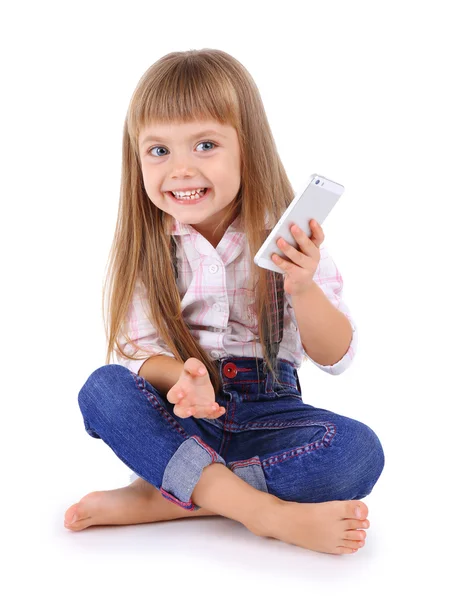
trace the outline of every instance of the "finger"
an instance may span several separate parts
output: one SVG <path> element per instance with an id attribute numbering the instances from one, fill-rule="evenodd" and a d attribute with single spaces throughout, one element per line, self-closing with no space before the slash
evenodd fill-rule
<path id="1" fill-rule="evenodd" d="M 205 415 L 202 417 L 194 417 L 196 418 L 200 418 L 217 419 L 223 416 L 225 413 L 226 412 L 224 408 L 222 407 L 220 407 L 220 409 L 209 415 Z"/>
<path id="2" fill-rule="evenodd" d="M 274 253 L 273 255 L 272 253 L 272 259 L 274 262 L 276 264 L 282 269 L 286 272 L 293 266 L 291 262 Z"/>
<path id="3" fill-rule="evenodd" d="M 190 418 L 191 417 L 195 417 L 194 411 L 189 412 L 188 410 L 183 408 L 178 405 L 177 404 L 174 408 L 174 414 L 178 417 L 184 419 Z"/>
<path id="4" fill-rule="evenodd" d="M 185 413 L 187 417 L 192 416 L 196 418 L 218 418 L 226 412 L 224 407 L 220 407 L 218 404 L 214 404 L 210 406 L 204 405 L 195 405 L 186 409 Z"/>
<path id="5" fill-rule="evenodd" d="M 211 411 L 204 410 L 198 411 L 195 413 L 194 418 L 199 418 L 215 419 L 219 418 L 226 412 L 224 408 L 220 406 L 217 410 Z"/>
<path id="6" fill-rule="evenodd" d="M 211 414 L 217 412 L 221 407 L 217 403 L 207 404 L 200 404 L 194 403 L 185 407 L 185 411 L 194 416 L 198 413 L 202 412 L 206 414 Z"/>
<path id="7" fill-rule="evenodd" d="M 316 246 L 320 247 L 325 238 L 323 230 L 319 224 L 316 220 L 311 220 L 310 223 L 312 231 L 312 239 Z"/>
<path id="8" fill-rule="evenodd" d="M 295 230 L 294 235 L 297 240 L 299 236 L 299 240 L 300 245 L 306 249 L 306 254 L 315 258 L 319 258 L 319 255 L 317 251 L 321 244 L 324 240 L 324 234 L 321 226 L 314 220 L 309 221 L 311 233 L 309 238 L 302 229 Z M 292 227 L 298 227 L 296 225 Z"/>
<path id="9" fill-rule="evenodd" d="M 278 247 L 283 251 L 290 260 L 299 266 L 304 267 L 306 266 L 306 260 L 310 259 L 301 251 L 295 248 L 290 244 L 282 238 L 277 243 Z"/>
<path id="10" fill-rule="evenodd" d="M 217 418 L 223 414 L 225 410 L 220 407 L 216 410 L 210 412 L 207 407 L 199 407 L 194 406 L 190 407 L 182 407 L 179 405 L 174 406 L 174 414 L 181 418 Z"/>
<path id="11" fill-rule="evenodd" d="M 285 272 L 285 276 L 291 275 L 294 269 L 306 269 L 304 268 L 310 269 L 310 267 L 303 264 L 297 264 L 297 261 L 293 262 L 292 261 L 282 257 L 277 254 L 272 254 L 272 260 Z"/>
<path id="12" fill-rule="evenodd" d="M 317 248 L 316 250 L 314 241 L 306 235 L 306 234 L 298 225 L 294 224 L 290 230 L 293 236 L 297 241 L 299 246 L 302 250 L 304 254 L 309 256 L 313 258 L 316 257 Z M 313 238 L 313 228 L 311 225 L 311 237 Z"/>
<path id="13" fill-rule="evenodd" d="M 185 401 L 186 397 L 186 392 L 184 388 L 178 387 L 174 387 L 167 393 L 166 397 L 169 402 L 173 404 L 177 404 L 183 401 Z"/>
<path id="14" fill-rule="evenodd" d="M 175 405 L 173 410 L 176 415 L 182 418 L 187 418 L 192 417 L 201 418 L 207 415 L 217 414 L 220 408 L 218 405 L 208 405 L 186 404 L 179 403 Z"/>
<path id="15" fill-rule="evenodd" d="M 187 374 L 198 377 L 204 376 L 207 372 L 206 368 L 203 362 L 196 358 L 190 357 L 184 364 L 184 370 Z"/>
<path id="16" fill-rule="evenodd" d="M 194 400 L 189 399 L 191 398 L 185 398 L 176 404 L 175 408 L 179 408 L 179 414 L 186 416 L 194 416 L 195 412 L 204 408 L 206 411 L 213 408 L 211 404 L 199 404 Z"/>

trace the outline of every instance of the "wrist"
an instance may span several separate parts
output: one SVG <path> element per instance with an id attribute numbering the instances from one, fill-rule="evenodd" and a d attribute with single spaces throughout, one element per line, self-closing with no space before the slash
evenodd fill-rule
<path id="1" fill-rule="evenodd" d="M 308 296 L 318 288 L 319 290 L 319 286 L 312 279 L 312 282 L 306 286 L 303 287 L 297 292 L 290 294 L 291 298 L 299 298 L 306 297 Z"/>

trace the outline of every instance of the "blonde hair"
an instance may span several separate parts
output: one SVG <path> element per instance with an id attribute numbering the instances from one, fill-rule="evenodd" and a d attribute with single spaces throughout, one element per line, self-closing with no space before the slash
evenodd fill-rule
<path id="1" fill-rule="evenodd" d="M 172 264 L 171 237 L 166 231 L 171 221 L 169 215 L 154 205 L 147 195 L 143 184 L 138 142 L 139 132 L 151 122 L 166 123 L 186 123 L 198 120 L 214 120 L 234 127 L 238 135 L 241 157 L 241 184 L 230 210 L 219 226 L 224 228 L 238 215 L 250 249 L 250 285 L 252 289 L 256 280 L 255 306 L 258 319 L 272 333 L 272 323 L 265 306 L 268 296 L 267 271 L 254 265 L 253 258 L 269 232 L 258 224 L 269 218 L 273 227 L 295 195 L 279 156 L 257 86 L 243 65 L 224 51 L 213 48 L 170 53 L 155 62 L 142 76 L 132 96 L 124 123 L 120 198 L 116 228 L 108 262 L 108 275 L 103 288 L 103 317 L 108 345 L 106 359 L 108 365 L 114 351 L 128 359 L 133 359 L 118 346 L 123 327 L 138 277 L 147 289 L 148 315 L 158 334 L 177 360 L 184 362 L 191 357 L 196 357 L 205 364 L 217 395 L 221 389 L 220 376 L 212 360 L 192 335 L 181 314 L 181 301 Z M 259 327 L 259 335 L 266 363 L 271 370 L 265 347 L 264 331 Z M 108 320 L 105 313 L 105 296 L 108 300 Z M 127 335 L 127 342 L 140 349 Z"/>

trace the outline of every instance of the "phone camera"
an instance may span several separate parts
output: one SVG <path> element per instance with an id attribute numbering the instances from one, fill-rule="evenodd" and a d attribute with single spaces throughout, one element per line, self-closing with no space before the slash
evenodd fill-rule
<path id="1" fill-rule="evenodd" d="M 317 186 L 320 182 L 320 181 L 318 178 L 315 183 Z"/>

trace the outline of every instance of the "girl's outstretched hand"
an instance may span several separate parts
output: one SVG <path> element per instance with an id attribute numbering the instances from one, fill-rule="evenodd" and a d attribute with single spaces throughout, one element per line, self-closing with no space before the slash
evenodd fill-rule
<path id="1" fill-rule="evenodd" d="M 225 411 L 225 407 L 220 407 L 215 401 L 215 392 L 205 365 L 198 358 L 190 357 L 184 364 L 184 368 L 177 382 L 168 392 L 166 397 L 170 403 L 175 404 L 174 410 L 174 414 L 182 418 L 187 418 L 191 416 L 198 418 L 216 419 L 223 415 Z M 201 368 L 204 373 L 199 373 Z"/>

